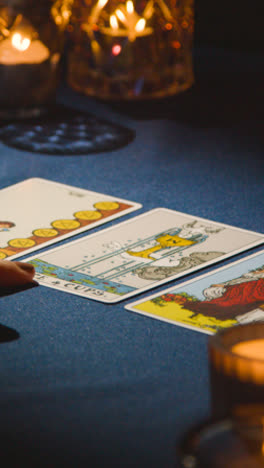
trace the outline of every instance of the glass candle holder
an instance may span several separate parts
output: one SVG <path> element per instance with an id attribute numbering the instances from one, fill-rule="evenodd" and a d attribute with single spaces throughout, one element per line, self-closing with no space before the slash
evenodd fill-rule
<path id="1" fill-rule="evenodd" d="M 74 0 L 69 31 L 70 40 L 68 54 L 68 83 L 73 89 L 91 96 L 106 99 L 119 99 L 124 100 L 158 98 L 178 93 L 190 87 L 193 82 L 192 51 L 192 45 L 194 21 L 193 16 L 193 0 Z"/>
<path id="2" fill-rule="evenodd" d="M 59 76 L 59 66 L 64 44 L 64 29 L 70 16 L 70 0 L 59 0 L 55 1 L 49 0 L 0 0 L 0 118 L 16 118 L 33 117 L 42 113 L 53 99 L 57 87 Z"/>
<path id="3" fill-rule="evenodd" d="M 185 436 L 177 452 L 178 452 L 182 468 L 264 468 L 263 439 L 263 427 L 255 417 L 250 413 L 247 414 L 247 418 L 237 421 L 226 419 L 209 422 L 193 429 Z"/>
<path id="4" fill-rule="evenodd" d="M 209 339 L 209 359 L 211 386 L 211 405 L 213 417 L 225 417 L 243 413 L 248 406 L 257 405 L 264 405 L 264 323 L 259 322 L 250 324 L 234 326 L 218 333 Z"/>

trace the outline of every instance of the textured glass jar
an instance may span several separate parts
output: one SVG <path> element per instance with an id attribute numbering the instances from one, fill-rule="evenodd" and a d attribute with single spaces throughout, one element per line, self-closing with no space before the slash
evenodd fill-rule
<path id="1" fill-rule="evenodd" d="M 70 28 L 70 41 L 68 55 L 68 83 L 76 90 L 97 97 L 107 99 L 132 99 L 164 97 L 180 92 L 190 87 L 193 82 L 192 53 L 192 45 L 194 21 L 193 16 L 193 0 L 74 0 Z"/>
<path id="2" fill-rule="evenodd" d="M 20 118 L 37 116 L 47 107 L 54 97 L 58 82 L 60 60 L 64 44 L 64 30 L 70 15 L 70 2 L 63 0 L 54 1 L 50 0 L 0 0 L 0 118 Z"/>

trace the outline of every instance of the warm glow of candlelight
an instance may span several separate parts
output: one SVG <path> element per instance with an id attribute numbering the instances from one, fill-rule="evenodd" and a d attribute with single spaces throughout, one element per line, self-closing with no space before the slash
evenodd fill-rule
<path id="1" fill-rule="evenodd" d="M 144 29 L 146 24 L 146 20 L 143 18 L 142 18 L 136 23 L 135 27 L 135 31 L 138 32 L 142 32 Z"/>
<path id="2" fill-rule="evenodd" d="M 92 9 L 89 22 L 88 21 L 87 26 L 84 22 L 82 25 L 82 29 L 87 31 L 88 35 L 92 34 L 92 30 L 94 26 L 97 22 L 99 16 L 103 8 L 105 7 L 109 0 L 98 0 L 98 1 L 94 6 Z M 111 25 L 111 21 L 110 19 L 110 23 Z M 114 26 L 112 27 L 116 29 Z"/>
<path id="3" fill-rule="evenodd" d="M 100 28 L 101 32 L 107 35 L 118 37 L 123 37 L 127 36 L 132 43 L 137 37 L 149 35 L 153 33 L 152 27 L 146 27 L 146 18 L 139 16 L 135 9 L 134 4 L 132 0 L 127 0 L 125 5 L 120 4 L 115 11 L 109 18 L 109 26 L 111 27 L 103 26 Z M 107 3 L 108 0 L 98 0 L 90 17 L 89 25 L 85 28 L 89 34 L 97 20 L 98 16 L 99 10 L 104 3 L 103 2 Z"/>
<path id="4" fill-rule="evenodd" d="M 232 347 L 232 351 L 235 353 L 247 358 L 259 360 L 263 360 L 264 358 L 264 339 L 253 339 L 255 340 L 251 340 L 243 342 L 238 343 Z"/>
<path id="5" fill-rule="evenodd" d="M 150 0 L 147 4 L 143 13 L 143 17 L 147 20 L 151 18 L 153 14 L 154 10 L 153 0 Z"/>
<path id="6" fill-rule="evenodd" d="M 64 19 L 64 20 L 68 21 L 69 19 L 71 14 L 70 11 L 65 9 L 65 10 L 62 11 L 62 15 Z"/>
<path id="7" fill-rule="evenodd" d="M 108 0 L 98 0 L 98 5 L 97 3 L 99 9 L 105 8 L 103 7 L 107 4 Z"/>
<path id="8" fill-rule="evenodd" d="M 110 22 L 110 26 L 114 29 L 118 29 L 118 23 L 117 19 L 115 15 L 111 15 L 109 20 Z"/>
<path id="9" fill-rule="evenodd" d="M 58 26 L 62 29 L 63 29 L 68 25 L 71 15 L 71 10 L 73 2 L 73 0 L 56 0 L 53 4 L 52 8 L 51 9 L 51 13 L 56 24 Z"/>
<path id="10" fill-rule="evenodd" d="M 235 366 L 237 376 L 239 380 L 253 382 L 259 385 L 263 385 L 264 381 L 264 338 L 258 338 L 245 341 L 241 341 L 235 344 L 230 348 L 236 363 Z M 233 370 L 232 366 L 229 361 L 229 356 L 226 356 L 225 363 L 225 371 L 228 372 Z"/>
<path id="11" fill-rule="evenodd" d="M 132 14 L 134 11 L 134 5 L 132 0 L 128 0 L 126 4 L 126 9 L 129 14 Z"/>
<path id="12" fill-rule="evenodd" d="M 122 49 L 120 45 L 118 44 L 117 44 L 113 46 L 112 49 L 112 54 L 115 56 L 119 55 Z"/>
<path id="13" fill-rule="evenodd" d="M 0 41 L 0 65 L 6 65 L 33 64 L 38 64 L 43 62 L 49 58 L 50 54 L 49 50 L 41 41 L 37 40 L 32 40 L 28 37 L 24 36 L 21 33 L 17 32 L 11 35 L 7 39 Z"/>
<path id="14" fill-rule="evenodd" d="M 27 50 L 30 45 L 31 41 L 28 37 L 24 37 L 19 33 L 14 33 L 11 38 L 11 42 L 14 48 L 20 51 L 23 51 Z"/>
<path id="15" fill-rule="evenodd" d="M 126 20 L 126 18 L 123 12 L 119 9 L 117 9 L 115 13 L 119 20 L 122 20 L 120 21 L 125 22 Z"/>

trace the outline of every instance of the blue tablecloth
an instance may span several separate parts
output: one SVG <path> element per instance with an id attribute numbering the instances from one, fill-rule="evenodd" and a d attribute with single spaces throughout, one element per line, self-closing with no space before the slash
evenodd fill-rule
<path id="1" fill-rule="evenodd" d="M 129 312 L 123 308 L 128 301 L 115 305 L 106 305 L 40 286 L 1 297 L 1 323 L 16 330 L 21 338 L 0 344 L 1 365 L 0 410 L 0 438 L 1 456 L 9 455 L 8 467 L 29 467 L 102 468 L 106 467 L 171 468 L 179 465 L 174 450 L 185 431 L 209 415 L 209 385 L 207 355 L 208 336 Z M 0 189 L 30 177 L 40 177 L 141 202 L 144 206 L 138 213 L 157 207 L 166 207 L 213 220 L 264 233 L 263 176 L 264 121 L 263 117 L 264 75 L 263 55 L 201 48 L 194 53 L 196 85 L 184 94 L 155 103 L 105 104 L 74 93 L 65 86 L 61 87 L 58 94 L 59 102 L 123 125 L 135 131 L 135 139 L 122 149 L 83 156 L 54 156 L 25 152 L 0 144 Z"/>

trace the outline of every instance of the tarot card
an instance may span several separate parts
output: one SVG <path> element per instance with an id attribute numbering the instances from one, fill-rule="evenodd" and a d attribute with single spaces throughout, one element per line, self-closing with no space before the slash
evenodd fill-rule
<path id="1" fill-rule="evenodd" d="M 213 334 L 220 330 L 231 326 L 264 320 L 264 250 L 226 266 L 192 280 L 165 290 L 161 293 L 153 295 L 145 299 L 127 305 L 126 309 L 154 318 L 174 324 L 209 334 Z"/>
<path id="2" fill-rule="evenodd" d="M 167 209 L 160 208 L 148 212 L 95 234 L 90 235 L 57 248 L 33 258 L 29 259 L 36 269 L 36 280 L 41 284 L 82 296 L 98 300 L 103 302 L 114 303 L 164 283 L 205 266 L 264 242 L 264 236 L 260 234 L 209 221 Z"/>
<path id="3" fill-rule="evenodd" d="M 68 237 L 87 230 L 140 208 L 140 204 L 107 195 L 62 184 L 39 178 L 31 178 L 4 189 L 0 190 L 0 204 L 1 208 L 0 229 L 0 260 L 9 257 L 16 258 L 38 249 L 57 242 Z"/>

